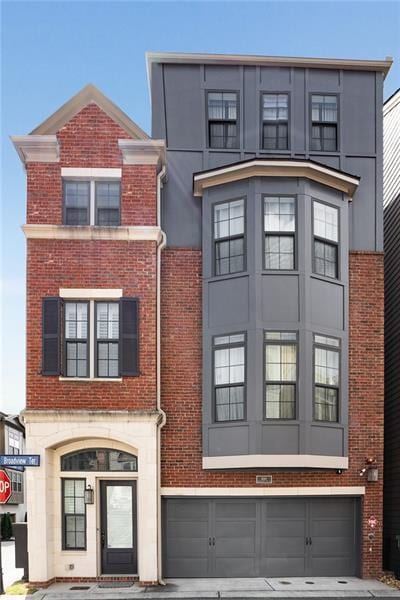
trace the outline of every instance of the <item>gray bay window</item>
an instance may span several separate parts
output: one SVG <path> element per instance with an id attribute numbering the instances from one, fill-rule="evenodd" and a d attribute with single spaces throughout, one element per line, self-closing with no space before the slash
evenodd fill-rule
<path id="1" fill-rule="evenodd" d="M 215 270 L 215 275 L 223 275 L 243 271 L 245 267 L 245 211 L 244 198 L 214 205 L 213 218 L 214 242 Z"/>
<path id="2" fill-rule="evenodd" d="M 266 150 L 287 150 L 289 146 L 288 137 L 288 94 L 269 94 L 262 94 L 262 148 Z"/>
<path id="3" fill-rule="evenodd" d="M 314 272 L 320 275 L 332 278 L 338 278 L 338 261 L 339 239 L 339 212 L 337 208 L 313 200 L 313 222 L 314 244 Z"/>
<path id="4" fill-rule="evenodd" d="M 238 334 L 215 337 L 213 353 L 214 359 L 214 386 L 215 408 L 215 421 L 232 421 L 244 419 L 245 415 L 245 334 Z"/>
<path id="5" fill-rule="evenodd" d="M 209 147 L 222 149 L 237 148 L 239 144 L 238 109 L 238 101 L 236 92 L 208 92 L 207 98 L 208 110 L 208 131 Z"/>
<path id="6" fill-rule="evenodd" d="M 295 267 L 295 231 L 296 227 L 295 216 L 295 197 L 264 197 L 264 221 L 265 243 L 265 268 L 271 270 L 293 270 Z"/>
<path id="7" fill-rule="evenodd" d="M 311 97 L 311 111 L 312 115 L 311 134 L 311 150 L 332 152 L 338 150 L 337 137 L 337 122 L 338 118 L 337 96 L 333 95 L 327 95 L 313 94 Z"/>
<path id="8" fill-rule="evenodd" d="M 297 370 L 297 336 L 295 332 L 287 332 L 269 331 L 265 333 L 265 415 L 266 419 L 296 419 L 296 392 Z"/>
<path id="9" fill-rule="evenodd" d="M 339 413 L 339 387 L 340 383 L 339 376 L 339 361 L 340 355 L 339 346 L 340 344 L 338 339 L 319 335 L 314 335 L 314 420 L 319 421 L 338 422 Z"/>

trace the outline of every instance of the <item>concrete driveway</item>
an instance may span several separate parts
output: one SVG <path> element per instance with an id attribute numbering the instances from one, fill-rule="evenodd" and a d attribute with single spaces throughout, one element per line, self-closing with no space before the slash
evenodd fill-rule
<path id="1" fill-rule="evenodd" d="M 23 569 L 16 569 L 15 564 L 15 545 L 14 541 L 2 541 L 1 544 L 2 553 L 3 575 L 4 586 L 5 590 L 9 585 L 22 578 L 23 574 Z"/>

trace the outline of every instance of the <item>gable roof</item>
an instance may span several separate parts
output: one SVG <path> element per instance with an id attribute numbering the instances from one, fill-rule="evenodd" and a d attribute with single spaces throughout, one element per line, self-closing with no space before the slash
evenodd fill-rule
<path id="1" fill-rule="evenodd" d="M 54 134 L 58 131 L 79 112 L 90 103 L 94 102 L 113 120 L 121 126 L 131 138 L 143 140 L 150 139 L 148 135 L 115 104 L 108 98 L 97 88 L 92 84 L 88 84 L 31 132 L 30 135 L 49 135 Z"/>

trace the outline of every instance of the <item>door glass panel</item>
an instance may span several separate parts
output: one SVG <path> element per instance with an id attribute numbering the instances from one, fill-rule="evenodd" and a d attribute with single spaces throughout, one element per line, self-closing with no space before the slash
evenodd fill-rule
<path id="1" fill-rule="evenodd" d="M 131 486 L 108 485 L 106 490 L 107 494 L 106 498 L 107 508 L 107 548 L 133 548 L 132 521 L 132 490 Z"/>

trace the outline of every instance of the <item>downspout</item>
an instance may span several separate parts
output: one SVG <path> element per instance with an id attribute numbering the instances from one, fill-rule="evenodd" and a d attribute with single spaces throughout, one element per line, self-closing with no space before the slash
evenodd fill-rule
<path id="1" fill-rule="evenodd" d="M 165 164 L 157 176 L 157 224 L 160 228 L 161 236 L 157 246 L 156 287 L 156 380 L 156 402 L 157 410 L 161 416 L 157 429 L 157 530 L 157 571 L 158 583 L 165 586 L 165 582 L 162 578 L 162 542 L 161 519 L 161 430 L 164 426 L 166 422 L 166 414 L 161 407 L 161 254 L 166 245 L 167 240 L 166 235 L 161 228 L 161 197 L 162 181 L 167 173 Z"/>

